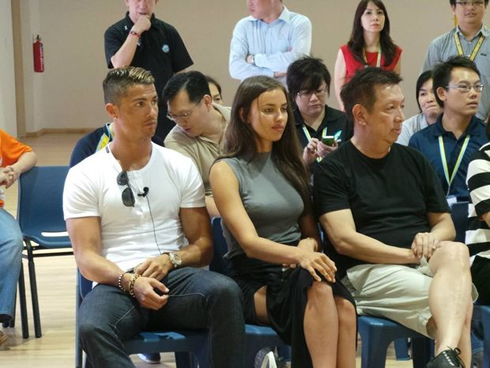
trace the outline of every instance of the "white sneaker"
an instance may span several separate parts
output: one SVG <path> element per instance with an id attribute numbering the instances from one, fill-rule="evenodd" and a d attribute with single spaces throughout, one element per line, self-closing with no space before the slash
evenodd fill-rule
<path id="1" fill-rule="evenodd" d="M 138 354 L 138 357 L 143 361 L 149 364 L 160 364 L 161 360 L 161 358 L 160 353 L 152 353 L 150 354 Z"/>

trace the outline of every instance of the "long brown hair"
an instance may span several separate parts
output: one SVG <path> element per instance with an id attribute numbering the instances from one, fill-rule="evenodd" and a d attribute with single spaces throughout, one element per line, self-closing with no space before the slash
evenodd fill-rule
<path id="1" fill-rule="evenodd" d="M 273 143 L 271 155 L 273 161 L 281 173 L 299 193 L 303 200 L 306 213 L 311 211 L 311 200 L 309 188 L 309 175 L 308 170 L 301 156 L 300 145 L 296 133 L 294 118 L 286 89 L 281 83 L 272 78 L 264 76 L 256 76 L 245 79 L 238 88 L 233 101 L 230 122 L 225 134 L 224 157 L 247 157 L 251 162 L 258 152 L 256 134 L 248 120 L 251 110 L 252 104 L 262 93 L 278 89 L 282 91 L 288 101 L 287 109 L 288 117 L 284 132 L 280 140 Z"/>
<path id="2" fill-rule="evenodd" d="M 356 60 L 365 65 L 364 54 L 364 48 L 365 44 L 364 37 L 364 30 L 362 26 L 361 18 L 370 1 L 371 2 L 384 12 L 385 18 L 384 26 L 380 33 L 380 44 L 384 58 L 384 66 L 387 66 L 391 64 L 396 54 L 396 46 L 390 36 L 390 20 L 385 6 L 381 0 L 361 0 L 356 11 L 353 23 L 353 27 L 350 39 L 347 44 Z"/>

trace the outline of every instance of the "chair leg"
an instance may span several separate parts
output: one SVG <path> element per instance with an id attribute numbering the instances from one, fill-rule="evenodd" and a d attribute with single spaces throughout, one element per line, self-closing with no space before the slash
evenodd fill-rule
<path id="1" fill-rule="evenodd" d="M 192 353 L 188 352 L 175 352 L 175 356 L 176 368 L 197 368 L 198 366 L 196 357 Z"/>
<path id="2" fill-rule="evenodd" d="M 406 338 L 395 339 L 394 344 L 395 352 L 396 356 L 396 360 L 410 360 L 410 357 L 408 353 L 408 339 Z"/>
<path id="3" fill-rule="evenodd" d="M 27 339 L 29 336 L 29 330 L 27 314 L 27 306 L 25 288 L 25 279 L 24 275 L 23 264 L 20 271 L 19 280 L 19 300 L 21 316 L 22 332 L 23 339 Z"/>
<path id="4" fill-rule="evenodd" d="M 35 268 L 32 245 L 30 241 L 26 239 L 26 245 L 28 257 L 29 277 L 31 288 L 32 307 L 33 311 L 34 320 L 35 334 L 36 338 L 40 338 L 42 335 L 41 327 L 39 306 Z"/>
<path id="5" fill-rule="evenodd" d="M 76 310 L 75 333 L 75 367 L 78 368 L 83 368 L 83 353 L 80 342 L 79 336 L 78 323 L 78 319 L 79 309 L 81 302 L 80 288 L 78 284 L 78 278 L 77 276 L 76 295 Z"/>
<path id="6" fill-rule="evenodd" d="M 385 336 L 382 329 L 377 326 L 365 326 L 359 325 L 359 331 L 361 335 L 362 342 L 361 363 L 361 368 L 385 368 L 386 362 L 386 355 L 389 344 L 393 341 L 389 336 Z"/>
<path id="7" fill-rule="evenodd" d="M 433 354 L 433 342 L 431 339 L 424 337 L 420 337 L 418 338 L 412 338 L 411 342 L 412 344 L 412 350 L 413 368 L 425 368 L 428 362 Z"/>

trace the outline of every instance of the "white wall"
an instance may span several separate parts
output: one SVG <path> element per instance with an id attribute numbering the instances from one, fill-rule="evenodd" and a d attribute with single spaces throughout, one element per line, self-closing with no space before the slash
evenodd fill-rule
<path id="1" fill-rule="evenodd" d="M 103 106 L 101 82 L 107 72 L 103 47 L 103 33 L 107 27 L 124 16 L 126 8 L 123 0 L 22 0 L 22 37 L 24 56 L 24 87 L 26 108 L 27 132 L 34 132 L 44 128 L 91 128 L 101 126 L 107 119 Z M 195 62 L 194 68 L 217 78 L 223 85 L 225 102 L 231 103 L 238 82 L 228 76 L 228 51 L 233 28 L 238 19 L 247 15 L 246 0 L 160 0 L 157 5 L 156 16 L 174 25 L 180 32 Z M 427 47 L 432 39 L 453 27 L 453 19 L 448 0 L 385 0 L 391 22 L 391 34 L 396 43 L 403 48 L 402 65 L 403 86 L 407 99 L 406 116 L 417 113 L 415 98 L 415 84 Z M 313 55 L 323 58 L 332 74 L 338 47 L 347 41 L 351 30 L 353 14 L 359 0 L 334 1 L 330 0 L 283 0 L 290 9 L 306 15 L 313 21 Z M 39 74 L 33 72 L 32 59 L 32 36 L 38 33 L 42 36 L 45 48 L 45 73 Z M 3 20 L 8 18 L 2 6 L 0 29 L 7 28 Z M 0 104 L 0 112 L 11 106 L 3 100 Z M 5 52 L 0 52 L 0 63 L 5 63 Z M 337 107 L 333 94 L 328 103 Z M 10 72 L 3 72 L 0 71 L 3 81 Z M 0 0 L 2 5 L 8 4 L 8 0 Z M 487 10 L 486 21 L 488 25 L 489 15 Z"/>
<path id="2" fill-rule="evenodd" d="M 0 128 L 13 136 L 17 135 L 15 95 L 14 61 L 13 52 L 12 15 L 10 0 L 0 0 L 0 88 Z"/>

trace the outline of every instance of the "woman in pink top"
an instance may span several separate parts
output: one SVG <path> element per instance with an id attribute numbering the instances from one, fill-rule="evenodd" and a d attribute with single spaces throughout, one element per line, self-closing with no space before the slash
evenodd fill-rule
<path id="1" fill-rule="evenodd" d="M 340 98 L 340 93 L 342 86 L 350 80 L 357 71 L 368 66 L 377 67 L 381 67 L 388 70 L 393 70 L 399 74 L 401 73 L 401 57 L 402 49 L 395 45 L 390 36 L 390 23 L 386 8 L 381 0 L 361 0 L 355 14 L 352 33 L 349 42 L 341 47 L 338 54 L 335 66 L 334 79 L 336 96 L 339 103 L 340 108 L 344 110 L 343 104 Z"/>

